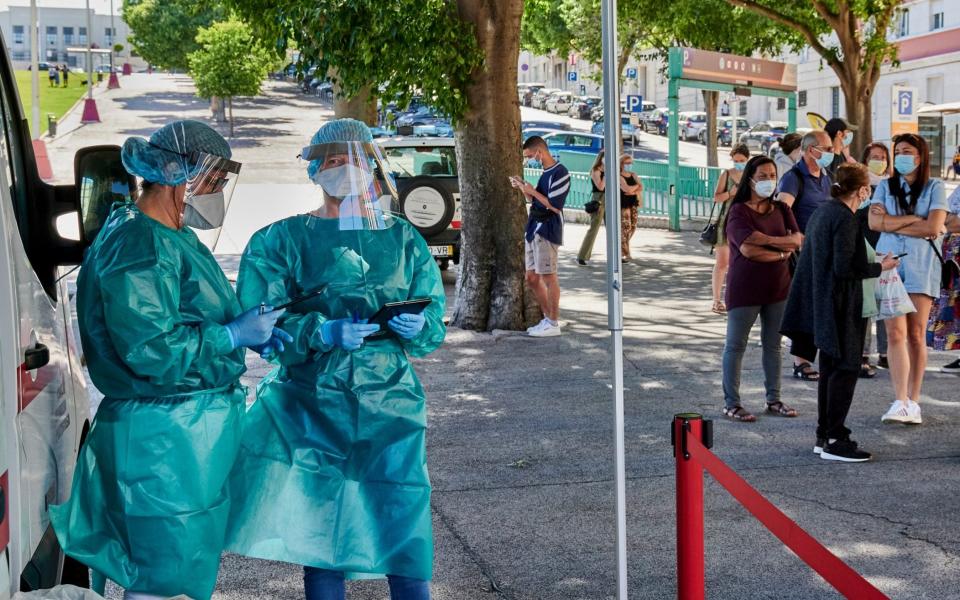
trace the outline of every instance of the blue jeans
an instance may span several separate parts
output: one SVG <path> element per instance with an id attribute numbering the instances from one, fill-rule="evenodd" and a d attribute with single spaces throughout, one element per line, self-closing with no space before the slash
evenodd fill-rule
<path id="1" fill-rule="evenodd" d="M 304 583 L 306 600 L 345 600 L 345 575 L 341 572 L 304 566 Z M 429 582 L 395 575 L 387 575 L 391 600 L 430 600 Z"/>

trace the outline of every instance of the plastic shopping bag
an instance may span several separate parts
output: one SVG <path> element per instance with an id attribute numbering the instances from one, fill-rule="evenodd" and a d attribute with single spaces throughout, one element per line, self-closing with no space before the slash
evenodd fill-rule
<path id="1" fill-rule="evenodd" d="M 14 600 L 104 600 L 102 596 L 88 589 L 83 589 L 70 585 L 60 585 L 53 588 L 28 592 L 17 592 L 13 597 Z"/>
<path id="2" fill-rule="evenodd" d="M 890 269 L 882 272 L 876 286 L 876 296 L 879 308 L 878 320 L 883 320 L 916 312 L 916 309 L 911 300 L 900 277 L 897 269 Z"/>

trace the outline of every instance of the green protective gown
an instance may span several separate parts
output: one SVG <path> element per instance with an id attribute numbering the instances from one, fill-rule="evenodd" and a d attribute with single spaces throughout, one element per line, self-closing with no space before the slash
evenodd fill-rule
<path id="1" fill-rule="evenodd" d="M 254 306 L 264 298 L 276 305 L 328 284 L 322 296 L 292 307 L 279 324 L 295 338 L 279 357 L 280 367 L 258 387 L 258 399 L 246 414 L 241 452 L 231 478 L 232 508 L 227 549 L 249 556 L 341 571 L 355 577 L 390 574 L 430 580 L 433 558 L 429 481 L 425 453 L 426 408 L 424 391 L 406 355 L 423 356 L 439 347 L 446 335 L 443 319 L 445 300 L 440 272 L 422 237 L 408 222 L 399 220 L 390 228 L 378 231 L 339 231 L 337 220 L 301 215 L 280 221 L 255 233 L 243 255 L 237 289 L 243 306 Z M 418 337 L 408 341 L 394 337 L 368 341 L 354 353 L 323 346 L 318 326 L 327 319 L 371 317 L 384 303 L 426 297 L 433 299 L 425 311 L 426 323 Z"/>
<path id="2" fill-rule="evenodd" d="M 105 395 L 80 454 L 69 501 L 50 510 L 54 529 L 65 552 L 131 591 L 170 596 L 181 594 L 200 600 L 209 598 L 214 590 L 229 511 L 226 481 L 239 447 L 246 392 L 237 382 L 244 371 L 244 349 L 234 349 L 223 323 L 231 322 L 241 311 L 235 293 L 210 252 L 191 230 L 175 231 L 144 215 L 132 203 L 116 207 L 85 257 L 78 279 L 77 306 L 80 332 L 91 379 Z"/>

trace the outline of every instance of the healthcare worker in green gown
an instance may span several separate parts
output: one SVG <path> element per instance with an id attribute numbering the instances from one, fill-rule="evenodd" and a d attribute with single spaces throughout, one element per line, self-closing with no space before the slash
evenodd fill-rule
<path id="1" fill-rule="evenodd" d="M 116 204 L 84 258 L 77 282 L 77 306 L 80 334 L 90 376 L 104 396 L 80 454 L 68 502 L 50 509 L 54 529 L 65 552 L 125 588 L 126 599 L 163 598 L 182 594 L 197 600 L 210 599 L 215 584 L 229 510 L 226 482 L 239 445 L 246 393 L 238 381 L 244 370 L 244 346 L 266 355 L 280 350 L 287 335 L 273 326 L 283 311 L 242 311 L 233 289 L 208 248 L 201 243 L 194 229 L 209 233 L 220 227 L 239 169 L 224 138 L 207 126 L 195 121 L 178 121 L 161 128 L 148 139 L 130 137 L 121 149 L 124 168 L 144 181 L 137 203 Z"/>
<path id="2" fill-rule="evenodd" d="M 445 299 L 440 272 L 423 238 L 409 222 L 389 214 L 396 192 L 366 125 L 348 118 L 323 124 L 302 153 L 310 179 L 318 185 L 318 209 L 274 223 L 254 234 L 242 257 L 237 291 L 244 308 L 265 302 L 277 305 L 314 293 L 320 294 L 290 308 L 277 324 L 294 338 L 279 355 L 279 368 L 262 382 L 245 420 L 242 447 L 230 481 L 233 499 L 227 549 L 249 556 L 305 565 L 306 600 L 344 599 L 344 577 L 388 576 L 392 599 L 428 599 L 433 557 L 429 482 L 425 455 L 426 397 L 408 358 L 424 356 L 439 347 L 445 337 L 444 312 Z M 388 302 L 430 299 L 423 313 L 394 315 L 383 329 L 366 321 Z"/>

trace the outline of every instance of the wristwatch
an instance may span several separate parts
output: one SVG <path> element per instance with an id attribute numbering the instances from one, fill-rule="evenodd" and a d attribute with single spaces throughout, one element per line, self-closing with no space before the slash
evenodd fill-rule
<path id="1" fill-rule="evenodd" d="M 780 259 L 781 261 L 784 260 L 785 256 L 784 252 L 782 251 L 780 251 Z"/>

